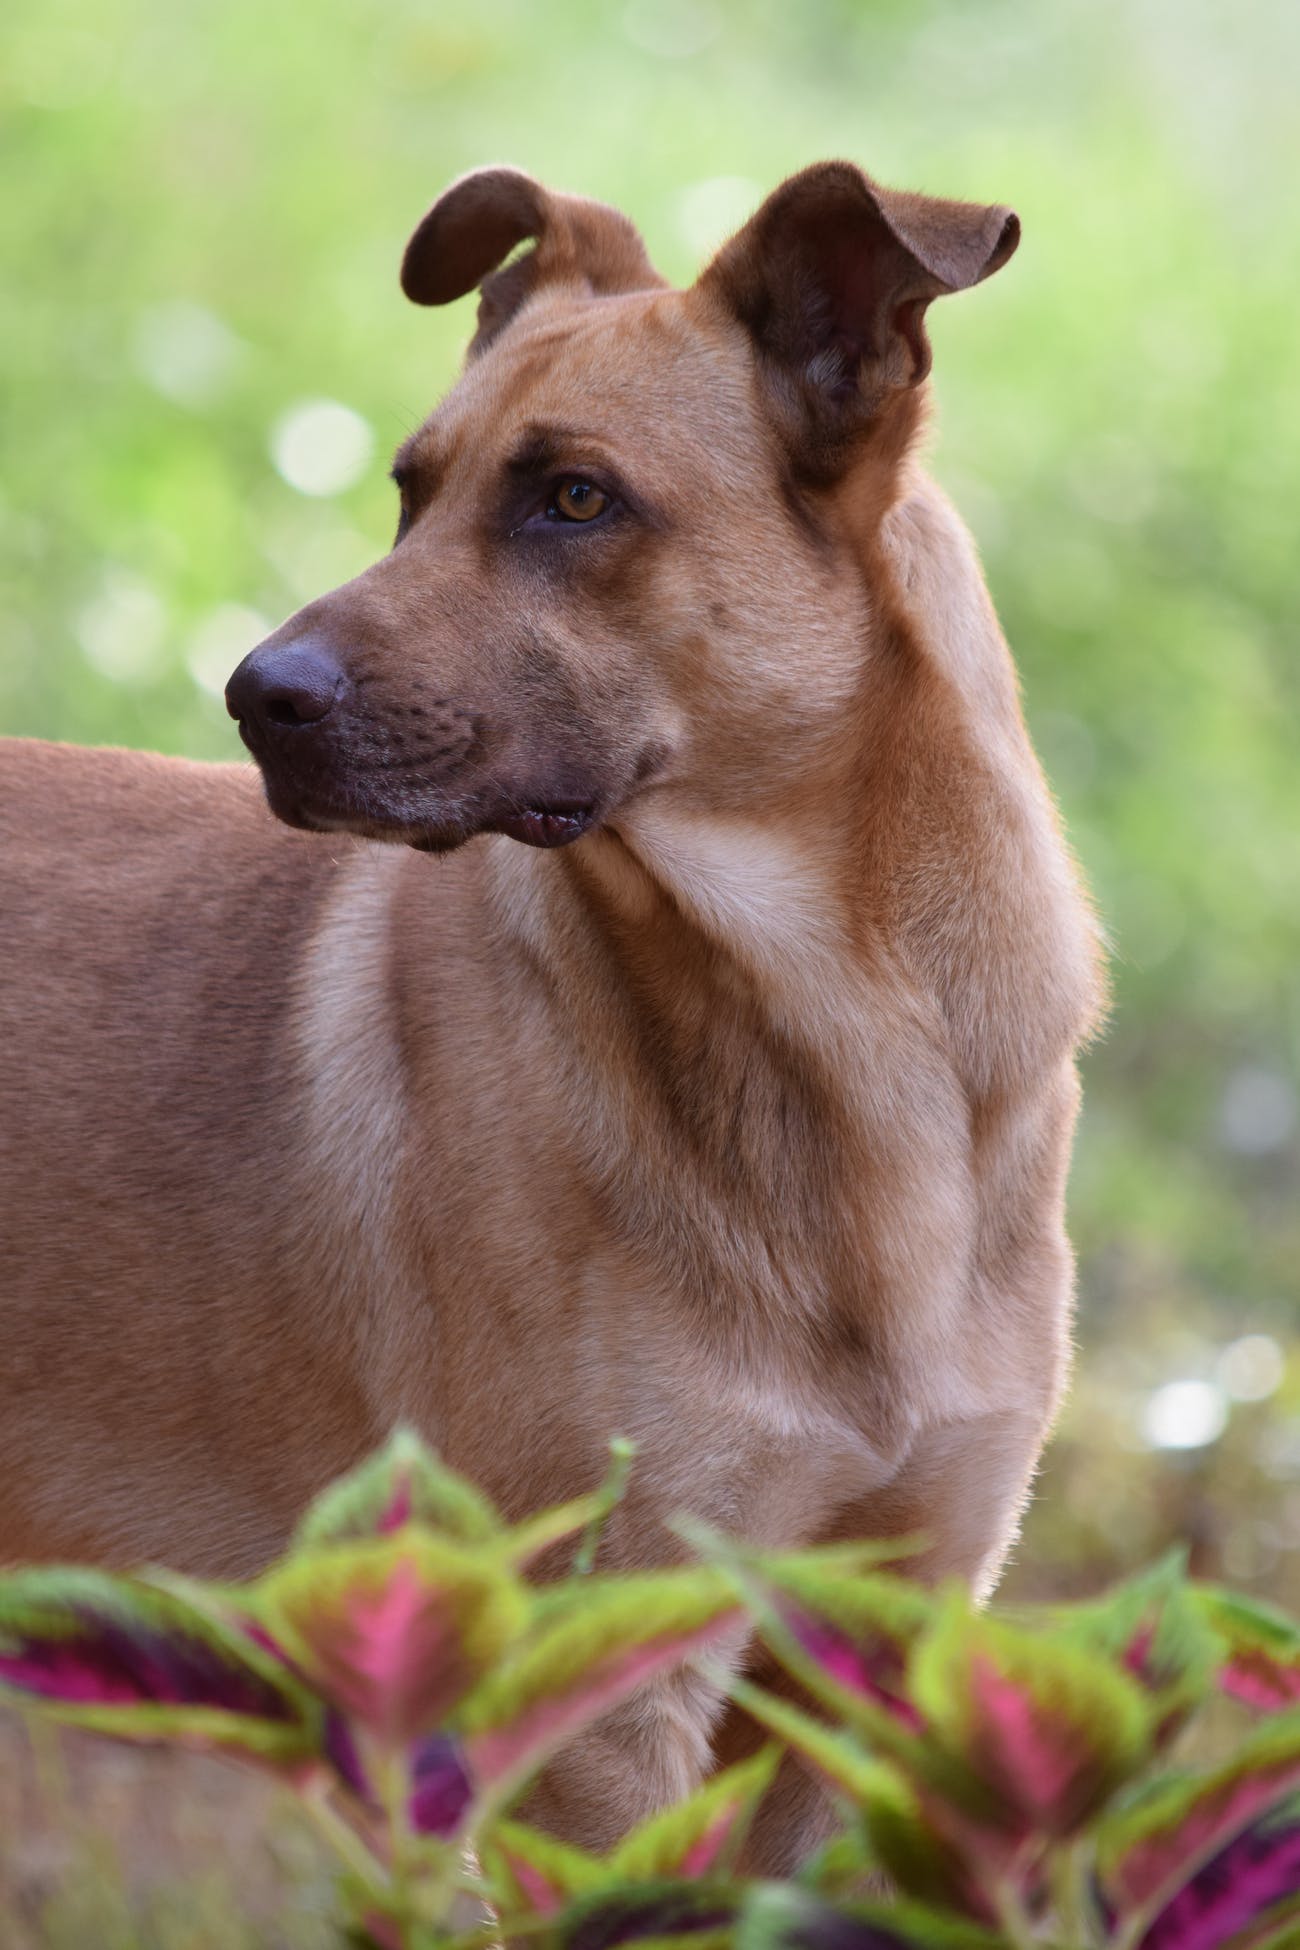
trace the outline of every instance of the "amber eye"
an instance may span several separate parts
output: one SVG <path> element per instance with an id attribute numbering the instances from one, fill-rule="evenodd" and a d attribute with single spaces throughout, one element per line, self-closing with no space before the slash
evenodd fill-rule
<path id="1" fill-rule="evenodd" d="M 563 481 L 556 491 L 548 508 L 547 513 L 567 521 L 588 522 L 600 515 L 608 506 L 609 498 L 604 491 L 591 482 L 581 479 L 572 479 Z"/>

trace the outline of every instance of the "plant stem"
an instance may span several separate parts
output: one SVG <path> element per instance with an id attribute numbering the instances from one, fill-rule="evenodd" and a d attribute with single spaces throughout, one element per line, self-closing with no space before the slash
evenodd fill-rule
<path id="1" fill-rule="evenodd" d="M 399 1749 L 390 1756 L 382 1769 L 383 1794 L 390 1842 L 392 1885 L 396 1922 L 401 1950 L 414 1950 L 413 1930 L 416 1924 L 412 1894 L 410 1847 L 412 1836 L 409 1820 L 408 1803 L 410 1788 L 409 1773 L 405 1754 Z"/>
<path id="2" fill-rule="evenodd" d="M 1071 1945 L 1088 1946 L 1095 1943 L 1097 1918 L 1090 1887 L 1091 1849 L 1086 1839 L 1078 1841 L 1063 1855 L 1058 1904 L 1060 1922 Z"/>
<path id="3" fill-rule="evenodd" d="M 592 1571 L 602 1535 L 611 1514 L 624 1495 L 636 1445 L 627 1437 L 613 1437 L 609 1443 L 611 1461 L 605 1478 L 596 1494 L 595 1508 L 582 1536 L 573 1566 L 573 1576 L 586 1576 Z"/>
<path id="4" fill-rule="evenodd" d="M 999 1880 L 987 1886 L 994 1903 L 999 1923 L 1008 1940 L 1011 1950 L 1033 1950 L 1037 1938 L 1033 1923 L 1014 1887 L 1010 1884 Z"/>
<path id="5" fill-rule="evenodd" d="M 379 1860 L 345 1819 L 336 1811 L 329 1798 L 329 1783 L 322 1778 L 302 1792 L 301 1804 L 330 1845 L 367 1887 L 378 1893 L 384 1889 L 388 1879 Z"/>

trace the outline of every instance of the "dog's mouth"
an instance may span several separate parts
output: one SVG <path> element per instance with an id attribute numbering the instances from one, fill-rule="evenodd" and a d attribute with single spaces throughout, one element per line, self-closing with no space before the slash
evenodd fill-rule
<path id="1" fill-rule="evenodd" d="M 481 776 L 467 788 L 422 777 L 415 766 L 395 764 L 385 755 L 371 765 L 345 762 L 332 744 L 294 734 L 290 739 L 273 741 L 241 718 L 240 735 L 258 763 L 271 811 L 286 824 L 305 831 L 336 833 L 407 846 L 429 854 L 453 851 L 481 833 L 499 833 L 532 847 L 552 849 L 571 844 L 593 828 L 608 805 L 604 795 L 586 791 L 588 767 L 558 766 L 554 786 Z"/>
<path id="2" fill-rule="evenodd" d="M 579 838 L 595 823 L 596 811 L 594 804 L 559 804 L 524 806 L 493 821 L 493 829 L 530 846 L 550 848 L 566 845 Z"/>
<path id="3" fill-rule="evenodd" d="M 278 791 L 267 791 L 272 811 L 284 822 L 303 831 L 339 833 L 395 844 L 403 844 L 423 853 L 443 854 L 456 850 L 478 834 L 496 832 L 537 848 L 558 848 L 578 840 L 597 823 L 598 809 L 594 802 L 552 802 L 468 810 L 455 818 L 433 821 L 332 805 L 315 799 L 289 798 Z"/>

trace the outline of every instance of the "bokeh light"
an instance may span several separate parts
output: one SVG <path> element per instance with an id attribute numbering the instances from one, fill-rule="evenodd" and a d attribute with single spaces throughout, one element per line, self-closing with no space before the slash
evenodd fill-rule
<path id="1" fill-rule="evenodd" d="M 1224 1389 L 1210 1380 L 1178 1379 L 1166 1382 L 1152 1392 L 1142 1411 L 1142 1434 L 1152 1448 L 1169 1449 L 1199 1449 L 1217 1440 L 1227 1424 L 1228 1404 Z"/>
<path id="2" fill-rule="evenodd" d="M 276 424 L 271 435 L 271 451 L 276 470 L 286 482 L 303 494 L 314 497 L 333 497 L 353 486 L 364 474 L 374 451 L 374 433 L 365 419 L 351 408 L 332 400 L 313 400 L 293 406 Z"/>

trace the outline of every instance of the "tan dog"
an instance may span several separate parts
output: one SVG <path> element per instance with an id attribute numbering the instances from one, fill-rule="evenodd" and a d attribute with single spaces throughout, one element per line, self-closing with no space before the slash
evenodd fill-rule
<path id="1" fill-rule="evenodd" d="M 636 1438 L 640 1461 L 603 1561 L 647 1565 L 673 1550 L 664 1520 L 681 1509 L 772 1544 L 924 1531 L 928 1568 L 989 1587 L 1005 1554 L 1064 1380 L 1071 1273 L 1061 1202 L 1077 1093 L 1073 1056 L 1099 1005 L 1096 938 L 1019 714 L 1014 676 L 965 530 L 913 460 L 929 362 L 926 305 L 998 269 L 1018 241 L 1010 212 L 885 192 L 847 164 L 822 164 L 786 182 L 686 293 L 665 288 L 624 218 L 497 168 L 453 185 L 411 238 L 402 281 L 415 301 L 439 305 L 483 285 L 478 328 L 461 382 L 396 458 L 402 521 L 394 551 L 355 581 L 305 608 L 240 665 L 227 693 L 279 824 L 249 770 L 13 743 L 4 752 L 1 1550 L 243 1574 L 273 1554 L 306 1497 L 407 1418 L 516 1516 L 595 1482 L 612 1432 Z M 690 1675 L 608 1721 L 551 1784 L 548 1815 L 580 1840 L 601 1842 L 709 1764 L 717 1695 Z M 770 1867 L 798 1851 L 792 1814 L 778 1805 L 759 1848 Z"/>

